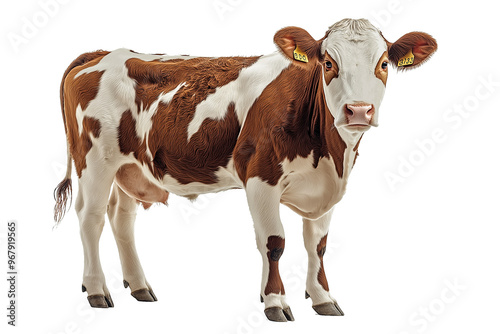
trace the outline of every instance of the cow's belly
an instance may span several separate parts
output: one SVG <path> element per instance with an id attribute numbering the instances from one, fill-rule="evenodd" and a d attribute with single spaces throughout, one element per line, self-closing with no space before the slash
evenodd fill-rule
<path id="1" fill-rule="evenodd" d="M 228 165 L 224 167 L 219 167 L 218 171 L 215 174 L 215 178 L 216 182 L 205 183 L 199 182 L 191 182 L 187 184 L 181 184 L 179 181 L 167 174 L 163 178 L 163 187 L 170 192 L 180 196 L 191 198 L 195 198 L 201 194 L 216 192 L 232 189 L 236 189 L 243 188 L 243 183 L 238 177 L 231 159 Z"/>
<path id="2" fill-rule="evenodd" d="M 156 180 L 146 167 L 141 168 L 139 164 L 135 163 L 126 163 L 120 167 L 115 177 L 115 181 L 118 185 L 126 194 L 140 202 L 147 208 L 153 203 L 162 203 L 166 204 L 169 193 L 194 199 L 201 194 L 221 191 L 231 189 L 242 188 L 242 183 L 234 175 L 231 162 L 225 169 L 221 167 L 216 174 L 218 182 L 206 184 L 199 182 L 193 182 L 186 184 L 182 184 L 167 174 L 162 181 Z"/>
<path id="3" fill-rule="evenodd" d="M 293 171 L 283 178 L 282 182 L 283 192 L 281 199 L 281 203 L 287 206 L 291 209 L 305 218 L 312 219 L 316 219 L 322 216 L 330 210 L 334 205 L 340 201 L 345 193 L 347 183 L 345 178 L 339 178 L 332 160 L 326 159 L 321 159 L 316 170 L 312 166 L 306 170 L 298 171 Z"/>

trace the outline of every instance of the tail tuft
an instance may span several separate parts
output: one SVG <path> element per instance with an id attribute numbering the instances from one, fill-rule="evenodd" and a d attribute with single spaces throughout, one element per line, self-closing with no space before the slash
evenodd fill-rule
<path id="1" fill-rule="evenodd" d="M 63 218 L 69 207 L 67 207 L 67 203 L 68 197 L 70 200 L 70 205 L 71 207 L 72 195 L 72 182 L 71 178 L 66 178 L 58 184 L 54 191 L 54 197 L 56 201 L 54 208 L 54 220 L 56 224 L 60 223 Z"/>

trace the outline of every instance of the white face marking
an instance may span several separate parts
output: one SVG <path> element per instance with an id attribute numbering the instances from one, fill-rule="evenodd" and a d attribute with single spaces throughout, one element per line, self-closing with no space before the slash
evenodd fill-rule
<path id="1" fill-rule="evenodd" d="M 379 109 L 385 90 L 385 85 L 375 74 L 375 69 L 380 58 L 387 49 L 387 45 L 377 29 L 365 20 L 343 20 L 331 27 L 331 31 L 322 44 L 322 52 L 327 52 L 335 61 L 339 68 L 338 78 L 334 78 L 328 86 L 323 81 L 327 105 L 335 119 L 335 126 L 340 130 L 346 123 L 344 112 L 344 105 L 349 104 L 366 103 L 374 106 L 375 112 L 370 125 L 377 126 Z"/>
<path id="2" fill-rule="evenodd" d="M 266 87 L 286 68 L 292 63 L 280 54 L 276 52 L 270 55 L 263 56 L 254 64 L 246 68 L 242 69 L 237 79 L 221 87 L 217 88 L 215 93 L 210 95 L 196 107 L 195 114 L 188 127 L 188 141 L 195 132 L 197 132 L 205 119 L 208 118 L 216 120 L 222 120 L 226 115 L 230 103 L 235 102 L 235 109 L 240 125 L 242 125 L 250 108 Z"/>

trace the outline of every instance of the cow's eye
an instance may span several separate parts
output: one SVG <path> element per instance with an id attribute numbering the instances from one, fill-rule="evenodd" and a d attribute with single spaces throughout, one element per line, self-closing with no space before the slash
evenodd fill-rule
<path id="1" fill-rule="evenodd" d="M 333 66 L 331 62 L 330 61 L 326 61 L 325 64 L 325 65 L 327 69 L 331 69 Z"/>
<path id="2" fill-rule="evenodd" d="M 382 69 L 385 70 L 388 68 L 388 62 L 384 61 L 381 66 Z"/>

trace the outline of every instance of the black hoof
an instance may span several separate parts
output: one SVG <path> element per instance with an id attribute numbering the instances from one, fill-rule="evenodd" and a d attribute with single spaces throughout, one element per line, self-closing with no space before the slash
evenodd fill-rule
<path id="1" fill-rule="evenodd" d="M 291 311 L 290 307 L 286 307 L 288 308 L 283 309 L 283 312 L 285 316 L 288 321 L 295 321 L 295 320 Z"/>
<path id="2" fill-rule="evenodd" d="M 110 295 L 92 295 L 87 297 L 88 300 L 91 307 L 96 308 L 110 308 L 114 307 L 114 304 Z"/>
<path id="3" fill-rule="evenodd" d="M 278 307 L 271 307 L 266 309 L 265 308 L 264 312 L 268 320 L 276 322 L 288 322 L 287 318 L 284 313 L 283 309 L 282 309 Z"/>
<path id="4" fill-rule="evenodd" d="M 134 291 L 130 293 L 136 300 L 140 301 L 149 302 L 153 302 L 157 301 L 157 297 L 155 295 L 153 291 L 145 288 Z M 127 288 L 129 287 L 129 283 L 125 280 L 123 280 L 124 287 Z"/>
<path id="5" fill-rule="evenodd" d="M 152 290 L 150 290 L 143 288 L 145 289 L 141 289 L 131 292 L 131 294 L 136 300 L 146 302 L 154 302 L 158 300 Z"/>
<path id="6" fill-rule="evenodd" d="M 320 315 L 335 316 L 344 316 L 343 312 L 340 308 L 337 303 L 329 302 L 331 303 L 325 303 L 317 305 L 313 305 L 313 309 Z"/>

